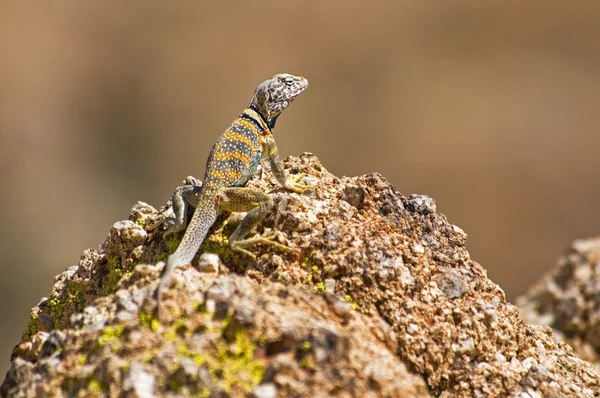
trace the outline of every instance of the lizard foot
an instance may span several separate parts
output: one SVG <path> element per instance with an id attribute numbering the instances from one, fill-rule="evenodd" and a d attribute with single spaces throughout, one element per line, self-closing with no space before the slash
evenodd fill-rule
<path id="1" fill-rule="evenodd" d="M 297 193 L 302 193 L 308 190 L 313 188 L 309 186 L 301 184 L 298 182 L 301 180 L 307 175 L 303 173 L 299 173 L 301 174 L 298 174 L 293 177 L 286 180 L 285 188 Z"/>
<path id="2" fill-rule="evenodd" d="M 297 252 L 299 250 L 288 247 L 273 240 L 279 236 L 275 233 L 270 233 L 256 236 L 252 238 L 245 239 L 243 240 L 230 243 L 230 246 L 232 250 L 242 253 L 250 257 L 254 260 L 256 260 L 256 256 L 244 248 L 246 247 L 261 243 L 272 246 L 279 249 L 283 251 L 292 252 Z"/>

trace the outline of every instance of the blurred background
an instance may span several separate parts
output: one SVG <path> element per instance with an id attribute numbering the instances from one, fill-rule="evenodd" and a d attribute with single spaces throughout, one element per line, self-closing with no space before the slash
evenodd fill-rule
<path id="1" fill-rule="evenodd" d="M 83 249 L 101 244 L 113 222 L 127 218 L 132 205 L 139 200 L 161 207 L 187 174 L 202 177 L 206 157 L 214 140 L 244 108 L 258 83 L 281 71 L 308 77 L 311 86 L 280 119 L 274 133 L 283 156 L 311 151 L 335 174 L 353 176 L 378 171 L 404 194 L 430 194 L 437 202 L 439 211 L 469 234 L 468 249 L 512 300 L 554 265 L 559 253 L 574 239 L 600 233 L 599 183 L 600 151 L 600 4 L 596 1 L 395 1 L 177 2 L 87 2 L 64 0 L 44 3 L 4 2 L 0 10 L 0 221 L 0 380 L 8 367 L 10 352 L 27 324 L 29 309 L 50 292 L 54 275 L 77 263 Z"/>

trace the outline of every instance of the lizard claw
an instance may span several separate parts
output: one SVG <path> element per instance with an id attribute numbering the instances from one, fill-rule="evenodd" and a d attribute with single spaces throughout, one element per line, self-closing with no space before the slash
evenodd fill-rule
<path id="1" fill-rule="evenodd" d="M 267 244 L 275 247 L 281 250 L 289 252 L 298 252 L 298 250 L 287 246 L 275 241 L 275 240 L 278 236 L 278 234 L 276 233 L 272 233 L 267 235 L 267 234 L 257 237 L 258 238 L 260 243 Z"/>
<path id="2" fill-rule="evenodd" d="M 264 244 L 269 245 L 283 251 L 292 252 L 299 252 L 297 249 L 291 248 L 275 241 L 278 235 L 277 233 L 272 233 L 270 234 L 258 235 L 252 238 L 250 238 L 240 241 L 234 242 L 230 244 L 231 249 L 239 252 L 249 256 L 254 260 L 256 260 L 256 255 L 243 248 L 256 244 Z"/>
<path id="3" fill-rule="evenodd" d="M 298 182 L 303 179 L 306 175 L 307 174 L 301 173 L 299 174 L 298 174 L 293 177 L 286 180 L 285 188 L 297 193 L 302 193 L 312 188 L 312 187 L 302 184 Z"/>

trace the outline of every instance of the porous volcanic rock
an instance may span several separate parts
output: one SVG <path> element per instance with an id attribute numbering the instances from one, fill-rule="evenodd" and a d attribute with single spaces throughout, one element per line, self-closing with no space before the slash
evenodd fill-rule
<path id="1" fill-rule="evenodd" d="M 536 284 L 525 294 L 517 299 L 517 304 L 525 321 L 530 324 L 547 326 L 553 328 L 555 341 L 563 341 L 571 345 L 578 356 L 592 363 L 600 370 L 600 358 L 598 354 L 600 350 L 600 237 L 574 241 L 563 256 L 559 260 L 557 267 Z"/>
<path id="2" fill-rule="evenodd" d="M 153 293 L 168 253 L 174 251 L 182 235 L 166 238 L 162 227 L 156 228 L 159 212 L 142 202 L 135 205 L 128 220 L 115 223 L 102 247 L 85 251 L 79 263 L 58 276 L 49 296 L 32 309 L 31 320 L 13 354 L 12 365 L 0 389 L 7 396 L 49 395 L 166 396 L 298 396 L 482 397 L 595 396 L 600 390 L 600 374 L 593 366 L 573 355 L 568 345 L 554 342 L 550 327 L 526 325 L 518 316 L 518 309 L 506 301 L 502 289 L 488 279 L 482 266 L 471 260 L 466 248 L 466 234 L 437 212 L 435 200 L 423 195 L 403 196 L 378 173 L 352 178 L 339 178 L 327 172 L 312 153 L 285 161 L 290 174 L 305 173 L 303 181 L 314 189 L 302 195 L 281 190 L 269 171 L 263 169 L 249 185 L 272 193 L 276 204 L 257 232 L 278 232 L 279 242 L 297 250 L 288 252 L 261 245 L 251 248 L 258 260 L 230 252 L 226 239 L 240 217 L 220 218 L 199 251 L 218 255 L 200 260 L 176 269 L 171 287 L 165 292 L 162 323 L 155 318 Z"/>

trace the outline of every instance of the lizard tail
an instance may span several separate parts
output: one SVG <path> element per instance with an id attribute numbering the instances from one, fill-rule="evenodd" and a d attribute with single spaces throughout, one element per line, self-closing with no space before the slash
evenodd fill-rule
<path id="1" fill-rule="evenodd" d="M 217 207 L 212 200 L 208 201 L 200 200 L 183 237 L 177 249 L 173 254 L 169 256 L 168 263 L 177 266 L 191 262 L 205 238 L 209 230 L 216 220 L 218 214 Z"/>
<path id="2" fill-rule="evenodd" d="M 184 235 L 176 251 L 168 257 L 167 264 L 162 274 L 156 294 L 160 297 L 160 292 L 166 288 L 170 283 L 173 271 L 177 266 L 191 262 L 198 250 L 209 230 L 216 220 L 218 215 L 217 207 L 212 200 L 200 200 Z"/>

